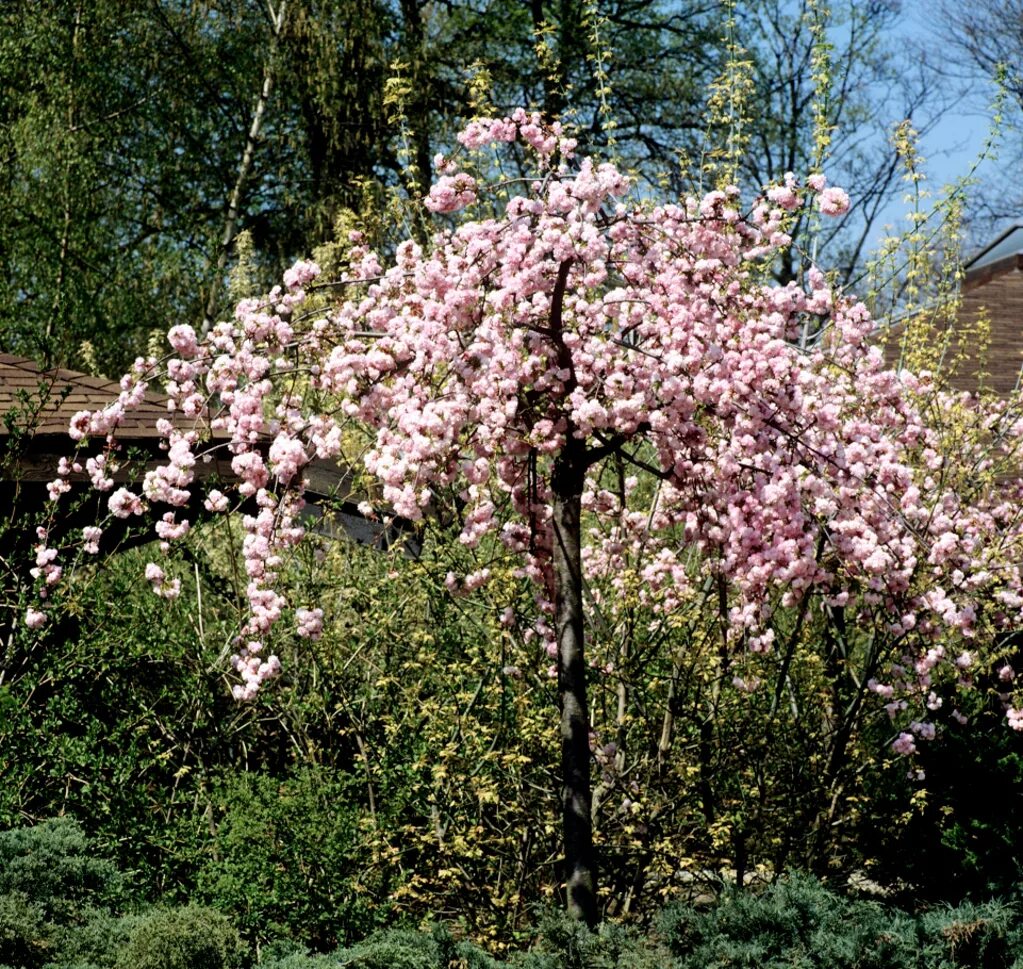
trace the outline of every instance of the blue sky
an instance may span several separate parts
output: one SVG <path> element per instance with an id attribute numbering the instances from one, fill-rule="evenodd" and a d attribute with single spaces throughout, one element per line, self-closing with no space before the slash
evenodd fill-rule
<path id="1" fill-rule="evenodd" d="M 909 58 L 927 56 L 946 76 L 938 82 L 952 103 L 941 115 L 933 127 L 921 137 L 920 148 L 932 193 L 937 199 L 943 186 L 967 175 L 982 149 L 990 129 L 990 107 L 995 94 L 994 84 L 979 80 L 969 83 L 951 61 L 942 57 L 948 49 L 947 35 L 935 16 L 935 4 L 926 0 L 905 0 L 902 4 L 903 20 L 898 41 L 905 43 Z M 996 159 L 985 161 L 977 171 L 977 177 L 989 179 L 997 176 L 999 165 Z M 905 210 L 905 205 L 895 204 L 886 213 L 885 222 L 898 220 Z M 989 240 L 986 232 L 977 242 L 983 243 Z M 883 234 L 879 226 L 878 239 Z"/>

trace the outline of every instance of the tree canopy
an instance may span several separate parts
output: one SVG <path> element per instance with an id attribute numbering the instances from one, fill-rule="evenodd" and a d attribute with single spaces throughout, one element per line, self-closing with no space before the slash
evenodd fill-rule
<path id="1" fill-rule="evenodd" d="M 875 103 L 880 89 L 896 89 L 884 36 L 892 11 L 837 7 L 832 28 L 816 5 L 739 4 L 724 28 L 715 7 L 693 1 L 554 2 L 428 5 L 416 0 L 392 4 L 361 0 L 287 0 L 277 6 L 242 0 L 115 2 L 48 1 L 30 6 L 8 5 L 0 15 L 0 148 L 4 156 L 0 230 L 0 339 L 7 350 L 47 361 L 118 371 L 174 320 L 208 327 L 231 307 L 228 273 L 244 251 L 253 285 L 262 290 L 313 243 L 343 242 L 349 228 L 400 224 L 401 198 L 420 198 L 433 179 L 433 156 L 451 148 L 456 130 L 477 113 L 528 104 L 571 126 L 584 151 L 607 151 L 652 188 L 666 183 L 680 194 L 709 176 L 701 167 L 728 125 L 736 126 L 744 191 L 758 191 L 790 170 L 810 171 L 815 122 L 837 132 L 831 150 L 834 175 L 854 189 L 856 230 L 839 233 L 844 277 L 861 262 L 865 227 L 895 190 L 894 152 L 877 151 L 875 164 L 862 147 L 885 142 L 883 127 L 917 111 L 928 89 L 920 83 L 879 115 Z M 832 84 L 823 122 L 812 114 L 814 84 Z M 806 270 L 803 258 L 780 268 L 783 282 Z M 746 105 L 734 118 L 719 108 L 725 102 Z"/>
<path id="2" fill-rule="evenodd" d="M 708 584 L 718 592 L 722 656 L 772 652 L 776 610 L 837 611 L 847 623 L 873 630 L 865 686 L 889 701 L 891 716 L 903 725 L 892 747 L 907 756 L 936 734 L 925 710 L 940 708 L 936 684 L 971 675 L 978 627 L 1005 632 L 1021 620 L 1023 581 L 1014 553 L 1023 538 L 1013 504 L 945 474 L 940 429 L 927 414 L 926 380 L 886 369 L 864 305 L 832 291 L 820 269 L 810 269 L 809 289 L 770 282 L 774 256 L 792 241 L 787 231 L 811 206 L 825 217 L 845 212 L 849 197 L 817 173 L 801 184 L 790 174 L 743 214 L 737 187 L 666 205 L 628 201 L 629 180 L 612 165 L 575 157 L 576 141 L 522 108 L 510 116 L 473 122 L 458 136 L 471 170 L 444 156 L 425 207 L 451 216 L 494 195 L 498 213 L 439 230 L 425 248 L 410 239 L 397 247 L 391 265 L 355 237 L 340 277 L 319 285 L 320 267 L 300 261 L 267 298 L 242 300 L 233 323 L 219 323 L 203 338 L 187 323 L 170 328 L 166 379 L 175 418 L 160 421 L 168 460 L 144 474 L 140 491 L 116 486 L 108 472 L 118 463 L 117 427 L 162 369 L 155 358 L 138 358 L 117 402 L 72 419 L 74 440 L 106 439 L 102 453 L 65 462 L 49 490 L 56 501 L 76 474 L 88 473 L 114 518 L 130 518 L 154 507 L 162 551 L 187 536 L 196 462 L 226 446 L 240 481 L 236 494 L 257 507 L 243 517 L 247 614 L 235 640 L 236 697 L 247 700 L 281 668 L 268 637 L 277 622 L 290 613 L 302 638 L 320 636 L 324 610 L 291 604 L 278 585 L 285 554 L 302 540 L 303 469 L 312 458 L 339 459 L 351 435 L 366 437 L 363 463 L 381 485 L 382 506 L 365 503 L 366 514 L 397 514 L 414 521 L 449 504 L 461 523 L 460 542 L 472 549 L 493 534 L 489 566 L 445 580 L 454 593 L 484 586 L 502 555 L 518 558 L 517 573 L 535 584 L 535 613 L 528 619 L 507 608 L 502 623 L 528 622 L 538 665 L 554 658 L 561 718 L 564 875 L 569 911 L 592 924 L 598 919 L 590 776 L 593 735 L 587 702 L 586 589 L 603 622 L 614 623 L 627 574 L 636 576 L 639 602 L 654 622 L 670 617 Z M 523 192 L 510 188 L 488 151 L 516 145 L 536 167 Z M 62 580 L 59 553 L 41 529 L 34 574 L 44 598 Z M 1014 458 L 1023 423 L 966 407 L 987 428 L 999 426 L 998 452 Z M 144 572 L 157 595 L 176 599 L 182 581 L 156 560 Z M 980 437 L 958 457 L 978 469 L 994 463 Z M 216 490 L 204 499 L 210 514 L 230 511 L 231 498 Z M 48 610 L 30 607 L 24 622 L 39 629 Z M 1023 717 L 1006 698 L 1008 722 L 1020 729 Z M 85 552 L 96 553 L 101 535 L 91 531 Z M 784 648 L 781 683 L 792 659 Z M 757 687 L 736 675 L 737 689 Z"/>

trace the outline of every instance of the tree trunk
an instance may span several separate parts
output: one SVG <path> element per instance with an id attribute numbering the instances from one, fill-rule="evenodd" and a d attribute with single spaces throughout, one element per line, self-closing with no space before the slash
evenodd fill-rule
<path id="1" fill-rule="evenodd" d="M 570 438 L 555 463 L 552 476 L 554 545 L 553 556 L 555 583 L 555 622 L 558 650 L 558 675 L 561 716 L 563 833 L 565 857 L 566 903 L 569 915 L 586 922 L 591 928 L 597 924 L 596 871 L 591 812 L 589 723 L 587 704 L 581 561 L 581 495 L 585 479 L 585 448 L 581 443 Z"/>

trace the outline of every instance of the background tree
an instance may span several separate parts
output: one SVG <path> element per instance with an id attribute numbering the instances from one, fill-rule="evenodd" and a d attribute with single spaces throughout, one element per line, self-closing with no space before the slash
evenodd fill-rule
<path id="1" fill-rule="evenodd" d="M 738 166 L 743 185 L 755 190 L 781 180 L 786 172 L 823 171 L 849 191 L 852 204 L 849 215 L 839 222 L 793 228 L 797 243 L 777 270 L 782 283 L 803 273 L 815 257 L 806 250 L 812 238 L 815 252 L 827 260 L 844 285 L 860 274 L 873 238 L 904 188 L 895 132 L 900 123 L 910 120 L 919 131 L 927 131 L 941 113 L 943 93 L 932 74 L 900 53 L 892 37 L 901 20 L 899 7 L 883 0 L 822 5 L 812 0 L 791 3 L 780 0 L 755 0 L 734 5 L 734 41 L 745 54 L 749 93 L 744 106 L 745 152 Z"/>
<path id="2" fill-rule="evenodd" d="M 961 97 L 968 103 L 974 102 L 978 114 L 983 114 L 994 98 L 994 92 L 999 90 L 1008 95 L 1004 118 L 1000 118 L 999 134 L 1004 140 L 1003 154 L 1011 164 L 1023 150 L 1019 135 L 1020 112 L 1023 108 L 1023 79 L 1018 68 L 1023 47 L 1023 7 L 1015 0 L 982 0 L 977 4 L 966 6 L 945 3 L 941 4 L 941 22 L 933 30 L 950 55 L 936 66 L 952 83 L 962 89 Z M 976 246 L 988 242 L 995 232 L 1009 222 L 1018 221 L 1023 198 L 1000 173 L 991 172 L 976 187 L 968 220 L 972 241 Z M 928 50 L 922 49 L 921 56 L 928 57 Z"/>
<path id="3" fill-rule="evenodd" d="M 0 215 L 0 340 L 7 350 L 117 370 L 142 350 L 157 320 L 211 321 L 230 310 L 225 271 L 236 261 L 235 238 L 247 231 L 261 289 L 314 240 L 344 242 L 349 228 L 372 228 L 373 214 L 430 184 L 433 154 L 450 148 L 457 127 L 489 102 L 502 111 L 526 102 L 574 124 L 585 150 L 609 150 L 653 187 L 667 181 L 682 190 L 679 154 L 698 160 L 706 148 L 703 119 L 712 80 L 726 70 L 715 6 L 693 2 L 583 2 L 431 6 L 412 0 L 395 6 L 363 0 L 288 0 L 278 8 L 249 0 L 158 1 L 123 4 L 50 0 L 32 7 L 7 5 L 2 13 L 0 136 L 4 186 Z M 883 37 L 896 16 L 886 7 L 849 6 L 823 35 L 810 30 L 812 8 L 758 2 L 737 6 L 733 42 L 747 51 L 753 86 L 746 109 L 755 138 L 743 160 L 744 181 L 756 190 L 791 169 L 808 170 L 800 145 L 811 144 L 813 79 L 803 69 L 823 38 L 834 45 L 828 125 L 841 124 L 832 147 L 832 170 L 851 187 L 863 212 L 841 258 L 844 274 L 860 260 L 867 228 L 892 189 L 893 166 L 867 163 L 865 145 L 881 146 L 885 125 L 917 110 L 929 91 L 921 81 L 882 112 L 876 105 L 905 79 Z M 78 352 L 87 340 L 96 354 Z"/>
<path id="4" fill-rule="evenodd" d="M 262 4 L 248 2 L 95 4 L 55 0 L 32 8 L 6 6 L 0 17 L 0 65 L 5 93 L 0 130 L 5 160 L 0 235 L 5 277 L 0 294 L 0 330 L 5 348 L 43 359 L 67 358 L 87 339 L 97 348 L 100 364 L 118 363 L 142 350 L 156 319 L 201 320 L 208 307 L 222 312 L 228 298 L 222 286 L 223 259 L 238 231 L 249 230 L 260 265 L 275 268 L 293 256 L 298 239 L 321 231 L 339 202 L 339 185 L 354 185 L 382 162 L 384 138 L 379 113 L 383 61 L 373 38 L 388 30 L 384 11 L 370 7 L 281 5 L 279 31 Z M 343 19 L 362 39 L 357 53 L 337 25 Z M 329 29 L 334 43 L 323 46 Z"/>
<path id="5" fill-rule="evenodd" d="M 533 26 L 516 5 L 436 11 L 414 1 L 395 7 L 358 0 L 293 1 L 272 9 L 250 0 L 113 4 L 52 0 L 34 7 L 4 7 L 0 75 L 6 94 L 0 110 L 4 187 L 0 226 L 4 282 L 0 297 L 0 336 L 6 349 L 42 359 L 67 358 L 87 339 L 99 350 L 99 362 L 123 364 L 143 348 L 155 320 L 200 320 L 227 310 L 223 262 L 237 233 L 248 230 L 266 282 L 299 254 L 309 237 L 329 241 L 339 214 L 363 208 L 366 185 L 400 185 L 402 135 L 385 106 L 385 82 L 396 62 L 405 64 L 410 93 L 402 107 L 421 186 L 429 184 L 433 152 L 450 139 L 451 125 L 467 107 L 465 65 L 489 59 L 503 99 L 540 97 L 542 71 L 533 52 Z M 688 46 L 690 18 L 642 6 L 620 12 L 631 58 L 622 69 L 652 71 L 648 43 Z M 591 38 L 579 7 L 561 32 L 577 46 L 564 52 L 563 97 L 571 94 L 583 110 L 596 85 L 589 70 Z M 692 68 L 680 62 L 676 77 Z"/>

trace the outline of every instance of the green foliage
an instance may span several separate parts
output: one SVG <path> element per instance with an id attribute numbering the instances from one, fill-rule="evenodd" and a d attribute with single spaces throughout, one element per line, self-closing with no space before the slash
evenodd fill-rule
<path id="1" fill-rule="evenodd" d="M 340 950 L 335 954 L 336 964 L 353 969 L 447 969 L 453 965 L 463 969 L 499 969 L 499 964 L 470 943 L 455 941 L 445 928 L 435 927 L 430 933 L 405 929 L 389 929 L 376 933 L 354 946 Z"/>
<path id="2" fill-rule="evenodd" d="M 307 948 L 291 940 L 276 940 L 261 950 L 260 969 L 325 969 L 336 964 L 332 956 L 321 954 L 311 954 Z"/>
<path id="3" fill-rule="evenodd" d="M 42 0 L 33 4 L 0 6 L 0 214 L 0 342 L 9 351 L 118 369 L 144 348 L 148 329 L 175 321 L 201 324 L 208 295 L 221 287 L 226 201 L 237 195 L 235 231 L 248 230 L 264 284 L 285 264 L 326 240 L 359 205 L 367 184 L 392 193 L 402 188 L 418 195 L 431 178 L 433 152 L 450 147 L 454 125 L 474 112 L 465 66 L 478 61 L 493 80 L 493 102 L 504 107 L 523 102 L 577 117 L 585 137 L 602 104 L 629 120 L 618 134 L 619 147 L 649 169 L 670 167 L 676 141 L 697 123 L 702 79 L 713 56 L 706 16 L 693 10 L 680 17 L 670 5 L 617 0 L 595 20 L 586 0 L 526 5 L 505 0 L 479 8 L 466 4 L 424 11 L 419 3 L 385 3 L 378 0 L 293 0 L 287 4 L 280 38 L 274 42 L 263 5 L 233 0 L 124 4 L 114 0 Z M 410 87 L 398 122 L 384 103 L 389 66 L 406 64 Z M 254 103 L 268 80 L 272 87 L 256 140 L 249 142 Z M 550 64 L 541 65 L 533 49 L 540 34 L 550 39 Z M 615 84 L 609 91 L 605 73 L 606 51 L 614 51 Z M 401 186 L 406 169 L 417 176 Z M 228 308 L 215 297 L 217 314 Z"/>
<path id="4" fill-rule="evenodd" d="M 431 934 L 391 928 L 335 954 L 341 965 L 361 969 L 446 969 L 452 965 L 468 969 L 673 969 L 1006 969 L 1023 954 L 1023 932 L 1016 909 L 1000 902 L 929 910 L 915 917 L 889 906 L 847 898 L 827 890 L 817 881 L 804 876 L 789 876 L 760 894 L 735 892 L 723 896 L 712 908 L 700 912 L 678 904 L 663 911 L 656 932 L 607 923 L 596 933 L 554 911 L 543 914 L 530 949 L 511 953 L 498 962 L 468 943 L 456 943 L 446 931 L 435 928 Z M 314 957 L 302 956 L 292 969 L 316 969 Z"/>
<path id="5" fill-rule="evenodd" d="M 915 966 L 916 930 L 912 920 L 885 911 L 879 904 L 847 900 L 826 890 L 818 881 L 795 874 L 777 882 L 761 895 L 739 892 L 728 894 L 709 912 L 697 912 L 682 906 L 668 908 L 661 919 L 661 928 L 672 950 L 679 956 L 679 969 L 718 969 L 726 966 L 747 969 L 781 969 L 786 966 L 801 969 L 876 969 Z"/>
<path id="6" fill-rule="evenodd" d="M 101 835 L 126 870 L 139 870 L 148 891 L 162 892 L 165 858 L 189 845 L 180 843 L 179 815 L 191 812 L 202 778 L 222 760 L 232 760 L 231 735 L 253 712 L 233 708 L 221 672 L 213 664 L 221 642 L 205 644 L 195 636 L 187 606 L 168 610 L 145 589 L 138 553 L 110 558 L 107 569 L 69 585 L 65 615 L 8 667 L 5 686 L 9 715 L 0 719 L 0 823 L 9 826 L 23 818 L 73 814 L 90 835 Z M 205 631 L 213 636 L 218 629 L 215 613 L 206 611 Z M 171 882 L 180 881 L 192 859 L 178 859 L 183 868 Z"/>
<path id="7" fill-rule="evenodd" d="M 50 947 L 49 935 L 42 912 L 21 893 L 6 892 L 0 895 L 0 965 L 23 967 L 27 969 L 34 969 L 46 962 Z"/>
<path id="8" fill-rule="evenodd" d="M 65 818 L 0 834 L 0 964 L 33 969 L 44 966 L 55 969 L 239 969 L 244 953 L 238 934 L 223 915 L 195 905 L 172 909 L 152 909 L 140 916 L 123 916 L 118 909 L 127 901 L 124 881 L 112 863 L 98 856 L 77 823 Z"/>
<path id="9" fill-rule="evenodd" d="M 120 952 L 114 969 L 234 969 L 242 964 L 243 949 L 237 932 L 225 917 L 214 911 L 194 904 L 182 908 L 155 910 L 139 918 L 131 932 L 128 942 Z"/>
<path id="10" fill-rule="evenodd" d="M 999 902 L 932 909 L 914 918 L 892 907 L 841 897 L 809 877 L 792 875 L 776 883 L 762 894 L 730 893 L 709 911 L 699 912 L 684 906 L 670 906 L 663 914 L 659 926 L 676 957 L 678 969 L 913 969 L 1006 969 L 1022 952 L 1016 948 L 1020 939 L 1012 933 L 1019 915 L 1013 907 Z"/>
<path id="11" fill-rule="evenodd" d="M 1017 944 L 1019 940 L 1019 927 L 1014 925 L 1019 916 L 1014 907 L 997 901 L 980 904 L 964 903 L 956 907 L 942 907 L 923 913 L 919 919 L 921 964 L 933 969 L 1003 969 L 1007 969 L 1013 961 L 1012 955 L 1023 956 L 1018 948 L 1015 953 L 1010 953 L 1010 934 L 1015 927 Z"/>
<path id="12" fill-rule="evenodd" d="M 332 956 L 324 955 L 313 955 L 303 951 L 295 951 L 283 956 L 264 958 L 259 964 L 262 969 L 327 969 L 336 965 L 336 962 Z"/>
<path id="13" fill-rule="evenodd" d="M 1018 795 L 1023 779 L 1023 737 L 1005 727 L 1004 715 L 997 700 L 986 702 L 979 694 L 969 706 L 958 701 L 971 720 L 964 726 L 938 714 L 945 728 L 934 743 L 922 750 L 919 762 L 926 775 L 922 782 L 907 781 L 904 770 L 877 771 L 868 776 L 867 795 L 873 816 L 906 817 L 898 826 L 871 824 L 869 815 L 855 836 L 863 856 L 872 860 L 872 877 L 893 883 L 902 882 L 912 897 L 929 902 L 975 900 L 1015 894 L 1020 880 L 1020 832 L 1023 828 L 1023 808 Z M 949 713 L 955 700 L 948 696 L 945 705 Z"/>
<path id="14" fill-rule="evenodd" d="M 0 833 L 0 963 L 31 968 L 45 964 L 55 969 L 112 966 L 115 952 L 127 936 L 124 924 L 111 913 L 113 908 L 126 902 L 127 886 L 112 862 L 98 856 L 79 826 L 69 818 L 61 818 L 28 828 Z"/>
<path id="15" fill-rule="evenodd" d="M 54 951 L 46 969 L 113 969 L 119 953 L 128 940 L 130 932 L 130 919 L 98 909 L 83 925 L 63 927 L 54 933 Z"/>
<path id="16" fill-rule="evenodd" d="M 606 922 L 597 933 L 551 909 L 541 915 L 537 928 L 520 933 L 518 944 L 497 958 L 439 924 L 427 931 L 404 928 L 381 929 L 328 955 L 314 953 L 292 937 L 266 938 L 258 964 L 264 969 L 503 969 L 1006 969 L 1023 964 L 1023 920 L 1017 906 L 998 901 L 928 908 L 912 915 L 889 904 L 844 897 L 805 875 L 790 875 L 760 892 L 729 891 L 706 910 L 678 904 L 667 907 L 654 930 Z M 253 951 L 244 947 L 231 917 L 199 904 L 145 907 L 136 914 L 122 914 L 123 884 L 110 864 L 100 859 L 75 823 L 64 820 L 0 834 L 0 966 L 21 969 L 245 969 L 254 964 Z M 238 796 L 239 811 L 218 846 L 230 851 L 232 824 L 250 824 L 255 845 L 275 816 L 263 800 L 271 792 L 257 783 Z M 281 817 L 316 785 L 304 777 L 285 787 Z M 283 866 L 285 858 L 254 857 L 252 873 L 261 862 Z M 262 882 L 263 891 L 273 894 L 272 883 Z M 339 794 L 321 786 L 320 795 Z M 315 904 L 303 911 L 315 917 Z M 285 933 L 299 935 L 285 923 Z"/>
<path id="17" fill-rule="evenodd" d="M 280 778 L 254 774 L 228 775 L 216 784 L 210 796 L 213 833 L 196 877 L 196 896 L 226 912 L 246 937 L 261 942 L 285 938 L 296 939 L 321 950 L 338 941 L 362 937 L 386 915 L 387 886 L 373 882 L 354 780 L 318 767 L 306 767 Z"/>
<path id="18" fill-rule="evenodd" d="M 339 950 L 337 957 L 339 964 L 350 969 L 437 969 L 441 964 L 441 950 L 436 940 L 428 934 L 410 930 L 390 929 L 371 936 L 362 942 L 347 949 Z"/>
<path id="19" fill-rule="evenodd" d="M 125 5 L 117 0 L 43 0 L 28 7 L 5 4 L 0 10 L 0 158 L 0 340 L 7 351 L 81 361 L 80 342 L 91 340 L 100 364 L 114 371 L 143 349 L 148 328 L 177 319 L 198 324 L 217 269 L 225 223 L 224 209 L 238 183 L 255 101 L 268 71 L 276 70 L 278 85 L 239 195 L 239 225 L 255 235 L 261 269 L 274 271 L 322 236 L 345 182 L 387 163 L 387 132 L 380 122 L 381 37 L 393 24 L 383 5 L 357 0 L 308 0 L 291 4 L 282 48 L 274 58 L 265 13 L 258 4 L 230 0 Z"/>
<path id="20" fill-rule="evenodd" d="M 95 907 L 110 907 L 123 902 L 126 893 L 122 877 L 112 862 L 97 856 L 79 825 L 70 818 L 58 818 L 33 827 L 0 832 L 0 894 L 20 898 L 34 907 L 47 922 L 62 924 L 81 922 Z"/>
<path id="21" fill-rule="evenodd" d="M 541 917 L 535 945 L 527 953 L 510 956 L 509 965 L 519 969 L 661 969 L 669 964 L 671 954 L 655 939 L 645 938 L 639 931 L 606 922 L 595 933 L 576 920 L 569 919 L 561 910 L 547 909 Z"/>

